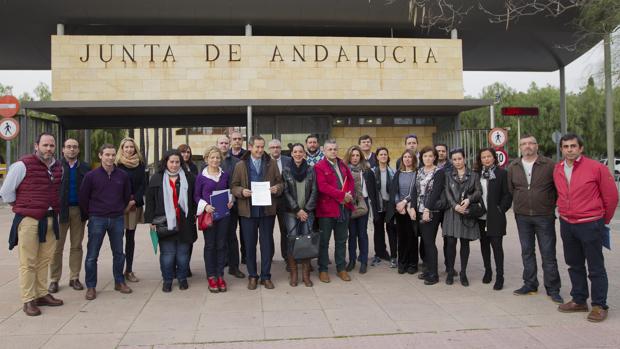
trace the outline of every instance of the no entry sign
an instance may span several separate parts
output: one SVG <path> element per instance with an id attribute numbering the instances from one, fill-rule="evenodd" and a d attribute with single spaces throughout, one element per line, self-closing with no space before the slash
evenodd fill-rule
<path id="1" fill-rule="evenodd" d="M 19 110 L 19 103 L 18 99 L 13 96 L 0 96 L 0 116 L 7 118 L 13 117 Z"/>

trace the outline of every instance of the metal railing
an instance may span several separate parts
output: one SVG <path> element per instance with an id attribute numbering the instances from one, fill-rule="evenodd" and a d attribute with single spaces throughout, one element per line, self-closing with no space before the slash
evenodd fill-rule
<path id="1" fill-rule="evenodd" d="M 489 145 L 487 136 L 488 136 L 489 129 L 467 129 L 463 130 L 457 130 L 438 133 L 434 135 L 434 144 L 443 143 L 447 145 L 449 150 L 457 148 L 463 148 L 466 154 L 468 166 L 472 166 L 475 159 L 476 154 L 478 150 L 484 147 L 488 147 Z"/>

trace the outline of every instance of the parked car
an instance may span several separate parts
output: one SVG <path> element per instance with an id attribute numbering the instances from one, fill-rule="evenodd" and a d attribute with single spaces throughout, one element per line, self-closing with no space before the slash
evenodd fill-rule
<path id="1" fill-rule="evenodd" d="M 620 180 L 620 158 L 615 158 L 614 171 L 614 177 L 616 181 Z M 606 167 L 608 164 L 608 159 L 606 158 L 602 158 L 604 159 L 600 159 L 600 162 L 604 164 Z"/>

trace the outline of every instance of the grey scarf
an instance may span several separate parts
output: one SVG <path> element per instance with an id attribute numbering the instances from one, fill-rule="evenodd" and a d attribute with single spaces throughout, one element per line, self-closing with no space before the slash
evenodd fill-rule
<path id="1" fill-rule="evenodd" d="M 170 182 L 170 175 L 174 175 L 178 174 L 180 181 L 180 189 L 178 193 L 179 207 L 183 210 L 186 218 L 188 213 L 188 182 L 183 170 L 181 170 L 177 173 L 172 173 L 165 169 L 163 177 L 163 193 L 165 213 L 167 221 L 168 230 L 173 230 L 177 227 L 176 214 L 173 201 L 173 192 L 169 182 Z"/>

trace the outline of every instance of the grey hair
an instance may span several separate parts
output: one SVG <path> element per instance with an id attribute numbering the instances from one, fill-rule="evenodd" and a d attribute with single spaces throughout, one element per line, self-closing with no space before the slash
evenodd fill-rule
<path id="1" fill-rule="evenodd" d="M 329 138 L 331 139 L 327 139 L 324 143 L 324 147 L 325 147 L 329 144 L 332 144 L 337 145 L 337 141 L 333 138 Z"/>

